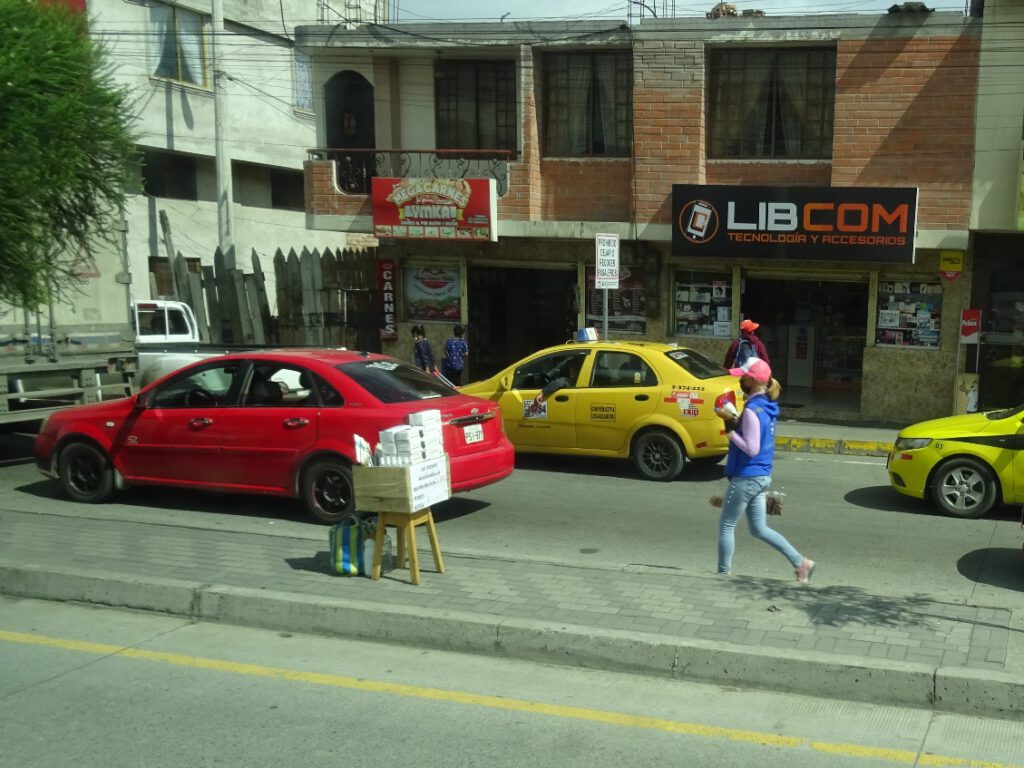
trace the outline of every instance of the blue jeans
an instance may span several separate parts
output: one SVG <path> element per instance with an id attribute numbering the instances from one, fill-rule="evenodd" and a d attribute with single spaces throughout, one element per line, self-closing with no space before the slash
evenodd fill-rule
<path id="1" fill-rule="evenodd" d="M 718 559 L 718 572 L 725 574 L 730 573 L 735 544 L 734 539 L 735 528 L 741 516 L 746 512 L 750 531 L 753 536 L 769 544 L 786 557 L 795 569 L 803 563 L 803 556 L 779 533 L 768 527 L 766 523 L 766 507 L 765 494 L 771 483 L 771 476 L 758 476 L 756 477 L 735 477 L 731 479 L 723 501 L 719 524 Z"/>

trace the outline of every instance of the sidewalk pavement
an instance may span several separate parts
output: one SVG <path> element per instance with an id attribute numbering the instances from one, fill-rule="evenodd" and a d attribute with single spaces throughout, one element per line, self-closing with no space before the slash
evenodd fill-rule
<path id="1" fill-rule="evenodd" d="M 409 585 L 407 570 L 394 570 L 379 581 L 331 574 L 325 528 L 282 535 L 96 519 L 61 514 L 0 510 L 0 592 L 9 596 L 90 603 L 161 612 L 212 621 L 578 666 L 1005 718 L 1024 718 L 1024 609 L 955 604 L 921 595 L 878 595 L 851 586 L 799 585 L 793 580 L 762 579 L 639 566 L 577 567 L 557 563 L 475 557 L 470 553 L 444 552 L 446 573 L 434 573 L 429 548 L 420 552 L 422 586 Z"/>

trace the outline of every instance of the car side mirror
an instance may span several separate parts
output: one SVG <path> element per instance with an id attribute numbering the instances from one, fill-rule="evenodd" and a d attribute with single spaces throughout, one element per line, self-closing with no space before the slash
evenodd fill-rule
<path id="1" fill-rule="evenodd" d="M 152 390 L 148 390 L 140 393 L 135 397 L 135 410 L 144 410 L 150 407 L 152 402 L 153 396 Z"/>
<path id="2" fill-rule="evenodd" d="M 502 390 L 509 390 L 512 388 L 513 376 L 512 374 L 507 374 L 499 379 L 499 384 Z"/>

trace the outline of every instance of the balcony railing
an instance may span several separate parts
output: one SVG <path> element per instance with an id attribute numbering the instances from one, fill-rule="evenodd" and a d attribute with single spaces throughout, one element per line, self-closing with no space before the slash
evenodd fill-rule
<path id="1" fill-rule="evenodd" d="M 372 177 L 398 178 L 495 178 L 498 197 L 505 195 L 508 190 L 508 169 L 514 153 L 507 150 L 459 150 L 345 149 L 310 149 L 308 155 L 311 160 L 328 160 L 335 163 L 337 183 L 345 194 L 368 194 L 371 189 Z"/>

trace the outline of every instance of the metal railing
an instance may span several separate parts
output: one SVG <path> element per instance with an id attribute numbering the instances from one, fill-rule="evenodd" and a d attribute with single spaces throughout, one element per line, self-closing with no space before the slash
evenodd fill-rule
<path id="1" fill-rule="evenodd" d="M 309 160 L 328 160 L 335 163 L 338 187 L 346 194 L 369 194 L 372 178 L 495 178 L 498 197 L 507 194 L 509 181 L 509 163 L 515 158 L 510 150 L 463 150 L 351 149 L 313 149 L 308 151 Z"/>

